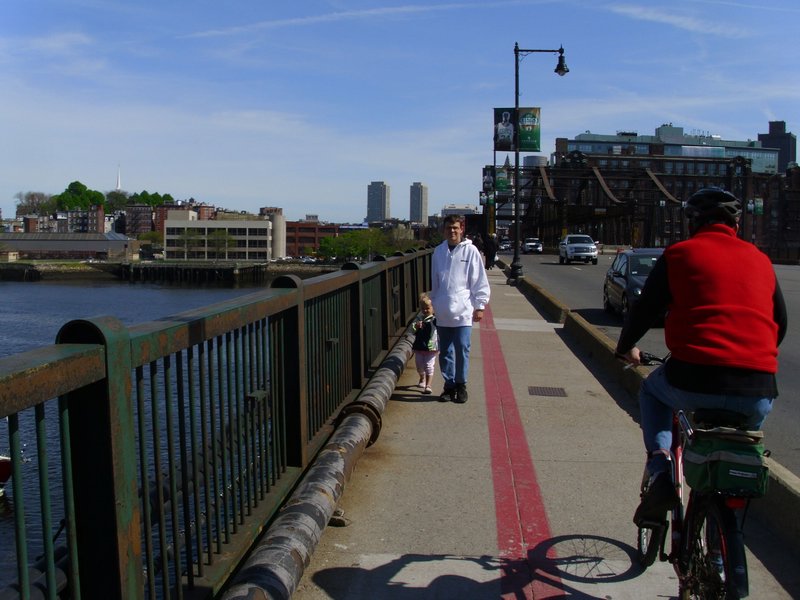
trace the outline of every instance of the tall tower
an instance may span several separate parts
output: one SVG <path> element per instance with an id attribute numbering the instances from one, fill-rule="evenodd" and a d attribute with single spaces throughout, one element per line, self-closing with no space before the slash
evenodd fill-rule
<path id="1" fill-rule="evenodd" d="M 410 187 L 410 221 L 413 223 L 419 223 L 424 226 L 428 226 L 428 187 L 420 182 L 414 182 Z"/>
<path id="2" fill-rule="evenodd" d="M 775 148 L 779 150 L 777 172 L 779 174 L 785 173 L 789 163 L 796 163 L 796 135 L 786 131 L 786 125 L 785 121 L 769 121 L 769 133 L 765 134 L 758 133 L 758 140 L 762 142 L 762 146 L 768 148 Z"/>
<path id="3" fill-rule="evenodd" d="M 118 166 L 118 170 L 115 190 L 118 192 L 121 191 L 121 169 L 119 165 Z"/>
<path id="4" fill-rule="evenodd" d="M 384 221 L 390 218 L 390 188 L 385 182 L 379 181 L 373 181 L 368 186 L 368 201 L 366 221 L 371 222 Z"/>

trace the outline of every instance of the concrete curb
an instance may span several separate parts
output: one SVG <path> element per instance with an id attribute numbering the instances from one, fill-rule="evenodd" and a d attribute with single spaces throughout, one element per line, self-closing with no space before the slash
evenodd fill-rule
<path id="1" fill-rule="evenodd" d="M 643 368 L 625 368 L 623 364 L 614 357 L 615 342 L 591 325 L 581 316 L 572 312 L 544 289 L 528 280 L 523 276 L 517 280 L 516 286 L 531 303 L 542 309 L 550 319 L 564 324 L 564 330 L 591 354 L 596 363 L 613 375 L 634 398 L 638 395 L 639 387 L 649 371 Z M 800 511 L 800 478 L 775 461 L 770 461 L 770 482 L 769 489 L 765 497 L 750 504 L 750 512 L 764 523 L 788 547 L 800 552 L 800 521 L 796 518 Z"/>

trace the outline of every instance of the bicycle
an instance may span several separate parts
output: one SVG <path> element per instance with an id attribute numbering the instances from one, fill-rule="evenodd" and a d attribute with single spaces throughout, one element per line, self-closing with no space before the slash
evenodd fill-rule
<path id="1" fill-rule="evenodd" d="M 746 415 L 722 410 L 698 410 L 693 413 L 694 427 L 683 410 L 673 415 L 673 432 L 670 459 L 672 475 L 679 501 L 666 520 L 639 523 L 637 547 L 639 561 L 643 569 L 651 566 L 657 559 L 672 563 L 679 581 L 679 596 L 680 600 L 699 599 L 737 599 L 746 597 L 749 592 L 748 575 L 742 529 L 750 497 L 734 491 L 690 489 L 684 508 L 684 451 L 698 435 L 709 436 L 722 435 L 760 441 L 761 432 L 746 431 L 743 427 Z M 666 362 L 668 356 L 663 358 L 642 351 L 640 360 L 643 365 Z M 641 486 L 641 497 L 647 492 L 650 482 L 649 474 L 645 468 Z M 672 531 L 669 553 L 665 551 L 667 530 Z"/>

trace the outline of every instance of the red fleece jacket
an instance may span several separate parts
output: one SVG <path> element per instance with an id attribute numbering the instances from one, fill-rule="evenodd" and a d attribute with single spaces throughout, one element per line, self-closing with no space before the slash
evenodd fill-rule
<path id="1" fill-rule="evenodd" d="M 737 238 L 733 229 L 720 223 L 704 227 L 691 238 L 668 247 L 665 252 L 669 285 L 672 297 L 665 328 L 666 340 L 674 358 L 690 363 L 749 369 L 776 374 L 778 328 L 773 315 L 773 296 L 776 284 L 774 272 L 768 257 L 751 244 Z"/>

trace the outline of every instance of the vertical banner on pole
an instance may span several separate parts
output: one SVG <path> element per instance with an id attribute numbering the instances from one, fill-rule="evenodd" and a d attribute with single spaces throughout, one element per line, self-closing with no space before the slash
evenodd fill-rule
<path id="1" fill-rule="evenodd" d="M 523 108 L 519 109 L 518 137 L 519 141 L 519 150 L 525 152 L 541 152 L 541 147 L 540 113 L 541 111 L 540 107 Z"/>
<path id="2" fill-rule="evenodd" d="M 513 120 L 514 108 L 494 108 L 494 151 L 510 151 L 514 150 L 515 138 L 515 126 Z"/>

